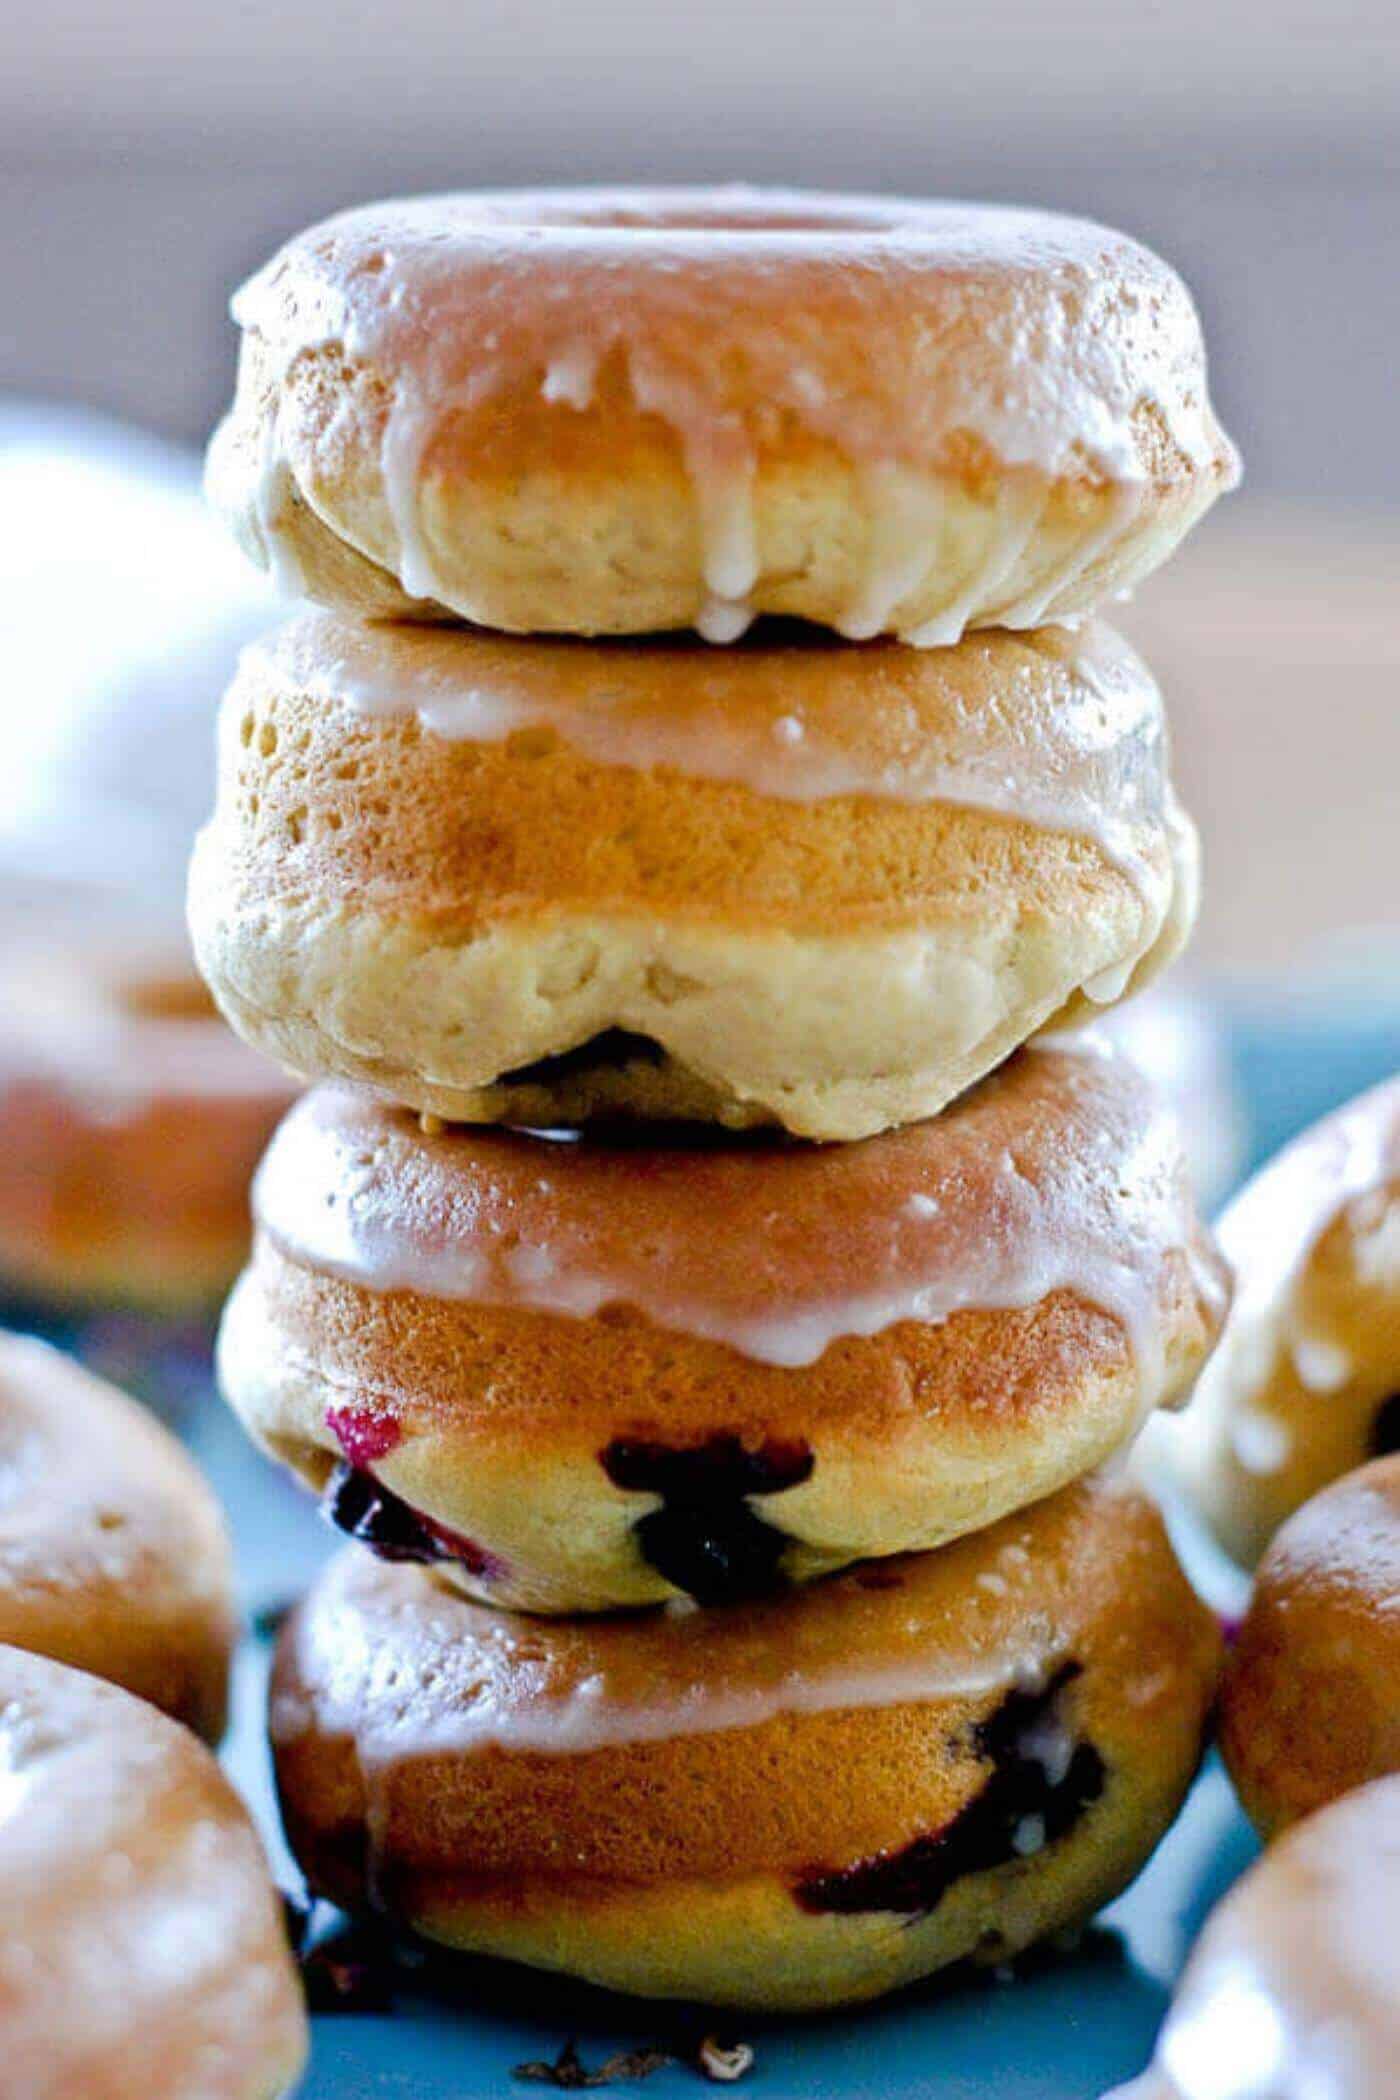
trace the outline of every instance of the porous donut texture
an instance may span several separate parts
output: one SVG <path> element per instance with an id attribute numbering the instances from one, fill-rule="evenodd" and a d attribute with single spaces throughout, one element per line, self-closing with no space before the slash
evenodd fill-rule
<path id="1" fill-rule="evenodd" d="M 431 1939 L 563 1970 L 630 1992 L 772 2008 L 817 2008 L 872 1996 L 963 1958 L 993 1962 L 1092 1913 L 1135 1873 L 1174 1814 L 1196 1766 L 1218 1660 L 1218 1634 L 1178 1568 L 1157 1514 L 1144 1499 L 1090 1480 L 943 1552 L 848 1572 L 784 1601 L 676 1622 L 659 1616 L 530 1623 L 447 1594 L 425 1570 L 387 1568 L 354 1551 L 334 1563 L 283 1636 L 272 1692 L 272 1727 L 286 1828 L 313 1887 L 354 1909 L 377 1904 Z"/>
<path id="2" fill-rule="evenodd" d="M 1196 911 L 1196 836 L 1171 797 L 1161 702 L 1144 667 L 1111 636 L 1083 646 L 1060 634 L 975 637 L 954 650 L 756 648 L 722 654 L 672 644 L 639 651 L 458 636 L 444 640 L 312 621 L 247 657 L 221 713 L 218 806 L 194 854 L 189 907 L 198 960 L 224 1012 L 246 1038 L 304 1076 L 345 1076 L 449 1120 L 551 1122 L 613 1112 L 783 1126 L 803 1136 L 847 1140 L 935 1113 L 1038 1029 L 1077 1018 L 1144 982 L 1179 950 Z M 802 721 L 844 780 L 895 782 L 895 790 L 784 795 L 765 762 L 760 785 L 642 761 L 589 755 L 604 716 L 640 709 L 656 738 L 682 734 L 687 711 L 699 710 L 751 771 L 755 743 L 785 755 L 767 732 Z M 478 709 L 510 708 L 532 725 L 499 737 L 441 733 L 391 696 L 447 682 Z M 1073 760 L 1084 776 L 1067 801 L 1061 766 Z M 1065 720 L 1083 732 L 1067 754 Z"/>
<path id="3" fill-rule="evenodd" d="M 209 491 L 249 554 L 293 589 L 361 615 L 462 618 L 507 631 L 620 635 L 693 626 L 727 640 L 756 612 L 796 615 L 854 635 L 947 643 L 969 626 L 1027 627 L 1084 612 L 1156 568 L 1238 471 L 1209 405 L 1200 325 L 1185 286 L 1157 257 L 1125 237 L 1081 220 L 979 205 L 741 190 L 577 191 L 445 195 L 362 207 L 297 236 L 236 297 L 243 344 L 236 401 L 210 452 Z"/>
<path id="4" fill-rule="evenodd" d="M 178 1442 L 139 1404 L 37 1339 L 0 1333 L 0 1641 L 92 1672 L 147 1700 L 212 1742 L 224 1731 L 230 1656 L 236 1635 L 231 1549 L 221 1511 L 208 1484 Z"/>
<path id="5" fill-rule="evenodd" d="M 1224 1316 L 1224 1273 L 1193 1210 L 1177 1138 L 1151 1091 L 1125 1060 L 1086 1048 L 1026 1052 L 938 1120 L 847 1147 L 813 1149 L 751 1139 L 635 1148 L 461 1129 L 425 1137 L 411 1116 L 344 1086 L 308 1094 L 274 1141 L 258 1182 L 255 1256 L 226 1313 L 219 1346 L 220 1383 L 254 1438 L 322 1494 L 341 1527 L 392 1556 L 438 1560 L 447 1579 L 494 1602 L 548 1612 L 624 1607 L 683 1594 L 714 1602 L 773 1589 L 860 1557 L 934 1546 L 1058 1488 L 1119 1448 L 1151 1409 L 1187 1393 Z"/>
<path id="6" fill-rule="evenodd" d="M 1325 1489 L 1284 1524 L 1259 1565 L 1253 1598 L 1234 1650 L 1222 1694 L 1221 1743 L 1233 1779 L 1250 1817 L 1268 1836 L 1350 1789 L 1400 1770 L 1400 1459 L 1399 1455 L 1374 1462 Z"/>
<path id="7" fill-rule="evenodd" d="M 281 2100 L 305 2064 L 306 2018 L 277 1895 L 248 1815 L 208 1752 L 188 1733 L 140 1701 L 80 1671 L 0 1646 L 0 1757 L 5 1775 L 8 1810 L 0 1824 L 0 1880 L 7 1910 L 0 1964 L 0 2048 L 5 2092 L 28 2100 Z"/>
<path id="8" fill-rule="evenodd" d="M 248 1188 L 258 1158 L 293 1089 L 278 1071 L 230 1035 L 184 953 L 176 959 L 75 942 L 34 952 L 23 946 L 9 949 L 0 972 L 0 1276 L 9 1289 L 44 1305 L 120 1307 L 171 1319 L 210 1313 L 225 1294 L 247 1252 Z"/>
<path id="9" fill-rule="evenodd" d="M 1169 1449 L 1185 1484 L 1224 1546 L 1243 1563 L 1253 1564 L 1283 1520 L 1328 1484 L 1378 1456 L 1400 1449 L 1400 1084 L 1398 1077 L 1358 1098 L 1304 1133 L 1254 1178 L 1218 1221 L 1221 1244 L 1239 1279 L 1235 1307 L 1218 1351 Z"/>

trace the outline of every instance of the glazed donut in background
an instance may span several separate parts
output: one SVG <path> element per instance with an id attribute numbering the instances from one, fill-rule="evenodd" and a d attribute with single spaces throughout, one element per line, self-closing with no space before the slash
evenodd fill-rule
<path id="1" fill-rule="evenodd" d="M 890 632 L 917 644 L 948 644 L 970 626 L 1025 628 L 1083 613 L 1153 570 L 1237 474 L 1236 456 L 1209 409 L 1200 325 L 1185 286 L 1157 257 L 1125 237 L 1084 221 L 998 206 L 739 189 L 502 191 L 429 197 L 357 208 L 293 238 L 233 302 L 244 341 L 235 407 L 211 449 L 207 486 L 247 551 L 294 592 L 363 615 L 456 616 L 505 631 L 631 634 L 691 626 L 729 641 L 758 613 L 797 615 L 859 639 Z"/>
<path id="2" fill-rule="evenodd" d="M 0 1878 L 7 1920 L 0 1950 L 0 2052 L 6 2093 L 38 2100 L 281 2100 L 306 2060 L 306 2019 L 277 1895 L 248 1815 L 209 1754 L 191 1735 L 128 1694 L 55 1662 L 0 1646 L 0 1763 L 5 1775 L 7 1812 L 0 1822 Z"/>
<path id="3" fill-rule="evenodd" d="M 1220 1746 L 1247 1813 L 1266 1837 L 1355 1786 L 1400 1770 L 1400 1457 L 1380 1459 L 1328 1487 L 1289 1519 L 1271 1543 L 1258 1569 L 1252 1600 L 1231 1657 L 1222 1693 Z"/>
<path id="4" fill-rule="evenodd" d="M 248 1245 L 248 1187 L 259 1155 L 294 1089 L 279 1072 L 229 1034 L 182 949 L 145 939 L 79 938 L 66 930 L 42 946 L 30 935 L 0 951 L 0 1287 L 49 1307 L 119 1306 L 172 1318 L 212 1310 L 237 1272 Z"/>
<path id="5" fill-rule="evenodd" d="M 1151 1409 L 1186 1393 L 1224 1317 L 1225 1274 L 1193 1209 L 1177 1137 L 1159 1098 L 1126 1059 L 1085 1039 L 1025 1052 L 936 1120 L 843 1148 L 681 1133 L 647 1145 L 456 1128 L 425 1136 L 413 1115 L 346 1086 L 314 1089 L 275 1137 L 255 1186 L 255 1258 L 229 1304 L 219 1344 L 220 1383 L 254 1438 L 324 1494 L 333 1520 L 389 1557 L 432 1560 L 449 1580 L 495 1604 L 556 1612 L 630 1606 L 683 1594 L 711 1604 L 766 1592 L 858 1558 L 930 1547 L 1049 1493 L 1121 1447 Z"/>
<path id="6" fill-rule="evenodd" d="M 1177 953 L 1196 910 L 1196 836 L 1172 796 L 1162 701 L 1144 665 L 1108 630 L 979 636 L 943 652 L 772 641 L 721 653 L 690 642 L 603 645 L 366 628 L 317 614 L 246 653 L 221 715 L 219 802 L 194 856 L 189 909 L 198 960 L 223 1009 L 248 1040 L 303 1075 L 352 1077 L 449 1120 L 549 1123 L 619 1112 L 744 1124 L 776 1122 L 801 1135 L 846 1140 L 933 1114 L 1037 1030 L 1108 1006 Z"/>
<path id="7" fill-rule="evenodd" d="M 1400 1080 L 1399 1076 L 1350 1102 L 1294 1140 L 1247 1185 L 1218 1221 L 1221 1245 L 1237 1276 L 1236 1298 L 1224 1338 L 1189 1410 L 1172 1430 L 1166 1459 L 1226 1550 L 1251 1565 L 1284 1519 L 1327 1483 L 1400 1444 Z"/>
<path id="8" fill-rule="evenodd" d="M 41 1341 L 0 1332 L 0 1640 L 114 1681 L 214 1742 L 224 1732 L 230 1659 L 236 1636 L 232 1554 L 222 1514 L 210 1486 L 181 1446 L 143 1407 Z"/>
<path id="9" fill-rule="evenodd" d="M 1355 1791 L 1303 1821 L 1272 1846 L 1212 1913 L 1177 1989 L 1148 2072 L 1108 2100 L 1382 2100 L 1395 2093 L 1400 2050 L 1400 1778 L 1390 1778 Z"/>
<path id="10" fill-rule="evenodd" d="M 1090 1914 L 1132 1878 L 1172 1818 L 1196 1768 L 1218 1662 L 1218 1633 L 1177 1566 L 1155 1508 L 1126 1489 L 1091 1479 L 944 1551 L 854 1569 L 784 1600 L 719 1612 L 531 1622 L 451 1595 L 428 1569 L 391 1568 L 352 1548 L 334 1562 L 284 1632 L 271 1692 L 271 1726 L 287 1834 L 314 1890 L 355 1910 L 375 1905 L 428 1938 L 567 1971 L 638 1994 L 800 2010 L 869 1997 L 965 1957 L 994 1962 Z"/>

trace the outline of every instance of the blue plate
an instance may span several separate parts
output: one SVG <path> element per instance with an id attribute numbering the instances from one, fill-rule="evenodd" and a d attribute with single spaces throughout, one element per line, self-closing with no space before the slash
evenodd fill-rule
<path id="1" fill-rule="evenodd" d="M 515 2066 L 553 2057 L 572 2038 L 590 2069 L 615 2053 L 657 2043 L 684 2057 L 707 2030 L 736 2034 L 754 2046 L 756 2062 L 743 2087 L 768 2100 L 835 2100 L 835 2095 L 924 2095 L 953 2100 L 1091 2100 L 1145 2064 L 1172 1982 L 1204 1914 L 1252 1855 L 1253 1841 L 1218 1765 L 1206 1766 L 1182 1816 L 1134 1887 L 1104 1914 L 1075 1951 L 1028 1963 L 1009 1983 L 989 1978 L 923 1987 L 861 2011 L 808 2020 L 733 2018 L 639 2004 L 496 1963 L 432 1960 L 397 1970 L 393 2012 L 342 2012 L 315 2019 L 312 2063 L 301 2100 L 463 2100 L 539 2090 L 513 2080 Z M 1231 1016 L 1230 1047 L 1252 1122 L 1251 1159 L 1263 1158 L 1304 1122 L 1400 1064 L 1400 1041 L 1393 1023 L 1371 1015 L 1343 1028 L 1240 1009 Z M 298 1591 L 333 1547 L 298 1490 L 250 1449 L 227 1413 L 211 1401 L 192 1415 L 186 1432 L 232 1513 L 249 1616 L 266 1616 Z M 279 1874 L 290 1888 L 297 1882 L 278 1830 L 263 1733 L 261 1704 L 271 1636 L 251 1635 L 241 1654 L 227 1763 L 258 1815 Z M 644 2085 L 648 2096 L 699 2090 L 696 2072 L 683 2063 L 660 2068 Z"/>

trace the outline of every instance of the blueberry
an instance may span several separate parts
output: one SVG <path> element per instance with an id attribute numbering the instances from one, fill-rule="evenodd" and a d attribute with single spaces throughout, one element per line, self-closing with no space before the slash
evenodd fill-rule
<path id="1" fill-rule="evenodd" d="M 807 1911 L 847 1914 L 878 1911 L 917 1916 L 931 1913 L 954 1881 L 1010 1863 L 1063 1837 L 1102 1793 L 1107 1772 L 1103 1760 L 1090 1742 L 1064 1743 L 1064 1760 L 1045 1755 L 1045 1744 L 1061 1731 L 1061 1694 L 1080 1672 L 1080 1665 L 1067 1662 L 1041 1692 L 1012 1691 L 973 1732 L 973 1748 L 992 1768 L 981 1789 L 941 1831 L 919 1836 L 902 1849 L 873 1856 L 842 1869 L 812 1869 L 796 1884 L 796 1900 Z"/>
<path id="2" fill-rule="evenodd" d="M 1384 1399 L 1373 1418 L 1369 1440 L 1369 1449 L 1371 1457 L 1380 1457 L 1400 1452 L 1400 1391 Z"/>
<path id="3" fill-rule="evenodd" d="M 681 1449 L 651 1440 L 615 1439 L 600 1455 L 600 1462 L 615 1487 L 659 1496 L 661 1506 L 638 1519 L 632 1530 L 645 1561 L 674 1586 L 704 1606 L 740 1602 L 771 1594 L 783 1587 L 782 1562 L 788 1535 L 756 1514 L 747 1498 L 782 1491 L 809 1479 L 815 1463 L 810 1448 L 799 1440 L 768 1439 L 752 1450 L 735 1434 L 718 1432 L 699 1445 Z"/>
<path id="4" fill-rule="evenodd" d="M 456 1560 L 482 1579 L 500 1573 L 500 1564 L 471 1541 L 417 1511 L 366 1471 L 343 1462 L 334 1469 L 321 1496 L 321 1514 L 337 1529 L 366 1546 L 385 1561 L 430 1564 Z"/>

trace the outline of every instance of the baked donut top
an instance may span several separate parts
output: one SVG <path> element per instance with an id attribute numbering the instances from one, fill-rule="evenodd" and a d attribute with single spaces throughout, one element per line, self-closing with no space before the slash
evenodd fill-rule
<path id="1" fill-rule="evenodd" d="M 546 399 L 586 408 L 605 360 L 623 358 L 638 404 L 676 427 L 701 485 L 722 480 L 754 405 L 827 439 L 853 459 L 947 468 L 970 439 L 1004 466 L 1130 483 L 1185 467 L 1234 474 L 1234 455 L 1209 409 L 1199 318 L 1177 274 L 1137 242 L 1085 220 L 996 206 L 732 187 L 720 189 L 497 191 L 402 199 L 350 210 L 293 238 L 234 298 L 234 316 L 285 372 L 301 352 L 335 342 L 411 392 L 422 420 L 529 379 Z M 712 587 L 741 597 L 749 582 L 717 560 Z M 405 462 L 421 453 L 410 417 L 398 435 Z"/>
<path id="2" fill-rule="evenodd" d="M 7 2091 L 111 2100 L 209 2100 L 209 2096 L 279 2092 L 295 2075 L 305 2055 L 305 2017 L 276 1896 L 248 1816 L 211 1757 L 190 1733 L 131 1696 L 80 1671 L 0 1646 L 0 1878 L 6 1905 L 0 2032 Z"/>
<path id="3" fill-rule="evenodd" d="M 1193 1954 L 1159 2040 L 1152 2070 L 1117 2094 L 1116 2100 L 1375 2100 L 1394 2090 L 1400 2028 L 1400 1776 L 1359 1788 L 1299 1823 L 1277 1841 L 1213 1913 Z"/>
<path id="4" fill-rule="evenodd" d="M 935 1324 L 966 1308 L 1028 1308 L 1063 1289 L 1117 1320 L 1141 1365 L 1144 1395 L 1159 1392 L 1167 1299 L 1185 1265 L 1208 1326 L 1224 1314 L 1225 1274 L 1195 1216 L 1175 1124 L 1152 1088 L 1126 1058 L 1087 1036 L 1027 1050 L 933 1121 L 885 1133 L 856 1146 L 817 1147 L 699 1132 L 663 1140 L 457 1128 L 424 1134 L 413 1115 L 346 1086 L 320 1086 L 293 1109 L 271 1144 L 254 1186 L 258 1228 L 291 1260 L 377 1290 L 527 1307 L 578 1319 L 625 1307 L 663 1328 L 721 1343 L 768 1364 L 809 1365 L 836 1337 L 874 1334 L 905 1320 Z"/>
<path id="5" fill-rule="evenodd" d="M 129 1584 L 133 1602 L 177 1589 L 193 1606 L 201 1601 L 232 1629 L 232 1559 L 222 1513 L 209 1485 L 182 1445 L 136 1402 L 42 1340 L 0 1329 L 0 1617 L 11 1622 L 13 1605 L 29 1592 L 47 1595 L 61 1582 L 79 1613 L 88 1583 L 110 1591 Z"/>
<path id="6" fill-rule="evenodd" d="M 1400 1080 L 1399 1076 L 1361 1095 L 1305 1131 L 1255 1176 L 1223 1213 L 1218 1228 L 1221 1246 L 1238 1273 L 1238 1291 L 1221 1354 L 1207 1375 L 1200 1404 L 1208 1404 L 1208 1394 L 1266 1374 L 1274 1347 L 1287 1348 L 1302 1384 L 1324 1395 L 1345 1383 L 1352 1368 L 1333 1337 L 1309 1334 L 1305 1299 L 1311 1269 L 1333 1232 L 1356 1233 L 1363 1289 L 1400 1296 Z M 1250 1452 L 1257 1470 L 1268 1470 L 1269 1451 Z"/>
<path id="7" fill-rule="evenodd" d="M 1066 1662 L 1083 1668 L 1096 1641 L 1132 1639 L 1123 1617 L 1152 1599 L 1169 1556 L 1155 1509 L 1126 1484 L 1093 1477 L 985 1531 L 933 1552 L 862 1565 L 782 1597 L 708 1612 L 672 1605 L 649 1613 L 540 1620 L 490 1608 L 443 1589 L 422 1569 L 391 1566 L 353 1549 L 333 1562 L 287 1635 L 298 1660 L 270 1717 L 274 1739 L 295 1736 L 308 1726 L 300 1685 L 314 1699 L 316 1727 L 344 1730 L 384 1759 L 500 1747 L 562 1754 L 760 1725 L 781 1715 L 977 1698 L 1008 1687 L 1039 1691 Z M 1142 1653 L 1143 1687 L 1158 1673 L 1161 1657 Z"/>
<path id="8" fill-rule="evenodd" d="M 1395 1652 L 1400 1656 L 1400 1453 L 1374 1460 L 1329 1485 L 1296 1511 L 1275 1536 L 1261 1564 L 1255 1593 L 1275 1609 L 1286 1608 L 1289 1602 L 1334 1603 L 1357 1613 L 1379 1612 L 1395 1629 Z"/>
<path id="9" fill-rule="evenodd" d="M 428 734 L 480 744 L 556 737 L 598 763 L 738 782 L 761 796 L 800 801 L 859 796 L 913 803 L 946 801 L 1093 838 L 1113 860 L 1138 875 L 1171 810 L 1166 724 L 1160 693 L 1138 654 L 1108 627 L 978 633 L 947 649 L 923 652 L 880 641 L 855 648 L 814 632 L 773 629 L 724 652 L 678 637 L 596 643 L 512 638 L 407 625 L 373 628 L 326 613 L 311 613 L 245 650 L 235 691 L 307 694 L 372 718 L 416 718 Z"/>

